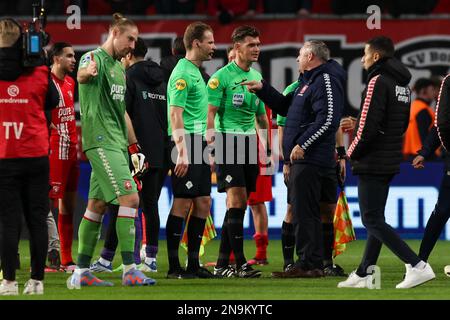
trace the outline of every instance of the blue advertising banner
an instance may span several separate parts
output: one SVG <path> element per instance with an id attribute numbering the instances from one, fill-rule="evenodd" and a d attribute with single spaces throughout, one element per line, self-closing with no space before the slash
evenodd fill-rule
<path id="1" fill-rule="evenodd" d="M 427 221 L 433 210 L 437 200 L 439 188 L 443 174 L 443 164 L 439 162 L 428 162 L 423 170 L 414 170 L 410 163 L 404 162 L 401 166 L 401 173 L 395 177 L 391 185 L 385 213 L 386 221 L 400 233 L 403 238 L 421 239 Z M 286 212 L 287 205 L 286 200 L 287 194 L 281 170 L 273 176 L 273 201 L 266 203 L 268 213 L 269 235 L 271 239 L 280 238 L 282 222 Z M 363 240 L 366 236 L 365 228 L 362 224 L 359 210 L 357 188 L 357 177 L 351 175 L 351 171 L 348 167 L 345 191 L 347 196 L 350 211 L 357 238 Z M 217 187 L 213 184 L 212 193 L 212 204 L 211 213 L 217 229 L 221 228 L 225 212 L 225 193 L 217 193 Z M 161 229 L 164 229 L 173 198 L 171 190 L 170 178 L 167 178 L 159 200 L 159 205 Z M 87 200 L 90 170 L 89 162 L 82 162 L 79 189 L 79 209 L 83 210 Z M 245 235 L 248 239 L 253 235 L 254 231 L 253 219 L 249 208 L 244 220 Z M 447 223 L 446 227 L 440 238 L 450 240 L 450 223 Z M 159 233 L 163 237 L 165 233 L 163 231 Z M 81 220 L 81 211 L 78 216 Z"/>

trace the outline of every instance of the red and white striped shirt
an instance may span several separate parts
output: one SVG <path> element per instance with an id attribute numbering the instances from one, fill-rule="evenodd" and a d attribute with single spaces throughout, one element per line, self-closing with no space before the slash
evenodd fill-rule
<path id="1" fill-rule="evenodd" d="M 59 105 L 52 112 L 52 123 L 55 127 L 52 126 L 50 137 L 50 141 L 52 152 L 57 152 L 58 156 L 58 159 L 65 160 L 69 160 L 69 151 L 76 147 L 78 140 L 76 128 L 76 124 L 74 104 L 74 94 L 75 84 L 73 79 L 69 76 L 65 76 L 63 80 L 61 80 L 52 73 L 52 78 L 59 93 L 60 99 Z"/>

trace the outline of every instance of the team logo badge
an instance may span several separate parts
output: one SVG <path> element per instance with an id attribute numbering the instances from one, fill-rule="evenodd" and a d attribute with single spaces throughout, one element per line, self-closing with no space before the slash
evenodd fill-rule
<path id="1" fill-rule="evenodd" d="M 191 189 L 193 187 L 193 183 L 190 181 L 189 181 L 184 185 L 188 188 L 186 189 Z"/>
<path id="2" fill-rule="evenodd" d="M 308 85 L 305 85 L 301 90 L 299 94 L 300 96 L 304 96 L 303 95 L 307 89 L 308 87 Z"/>
<path id="3" fill-rule="evenodd" d="M 52 193 L 54 194 L 58 194 L 60 189 L 60 186 L 58 185 L 54 185 L 52 188 Z"/>
<path id="4" fill-rule="evenodd" d="M 131 190 L 132 188 L 132 186 L 131 181 L 127 180 L 124 182 L 125 191 L 126 190 Z"/>
<path id="5" fill-rule="evenodd" d="M 8 94 L 12 97 L 16 97 L 19 93 L 20 91 L 18 86 L 14 85 L 10 85 L 7 90 Z"/>
<path id="6" fill-rule="evenodd" d="M 229 184 L 232 180 L 233 178 L 231 175 L 227 175 L 225 179 Z"/>
<path id="7" fill-rule="evenodd" d="M 184 90 L 186 87 L 186 81 L 183 79 L 178 79 L 175 84 L 176 89 L 180 91 Z"/>
<path id="8" fill-rule="evenodd" d="M 218 88 L 219 84 L 219 80 L 216 78 L 214 78 L 210 80 L 208 84 L 209 87 L 214 90 Z"/>

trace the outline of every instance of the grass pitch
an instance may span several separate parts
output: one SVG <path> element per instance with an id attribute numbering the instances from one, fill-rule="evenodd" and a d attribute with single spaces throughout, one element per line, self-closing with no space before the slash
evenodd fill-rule
<path id="1" fill-rule="evenodd" d="M 160 241 L 160 252 L 158 256 L 158 272 L 147 274 L 157 280 L 157 284 L 149 287 L 122 287 L 121 282 L 121 273 L 97 274 L 100 278 L 114 282 L 115 286 L 111 288 L 99 288 L 91 287 L 78 290 L 68 290 L 66 286 L 66 280 L 70 275 L 62 272 L 54 273 L 47 273 L 45 280 L 45 296 L 37 296 L 0 297 L 0 300 L 76 300 L 80 299 L 85 300 L 336 300 L 394 300 L 401 299 L 450 300 L 450 278 L 443 273 L 444 266 L 450 264 L 450 241 L 439 241 L 436 246 L 429 261 L 436 274 L 436 279 L 417 288 L 406 290 L 395 289 L 395 285 L 402 281 L 405 270 L 403 263 L 390 252 L 387 248 L 383 247 L 378 264 L 381 269 L 381 290 L 357 289 L 337 289 L 337 284 L 343 278 L 299 279 L 271 279 L 271 271 L 278 271 L 282 269 L 283 263 L 280 241 L 270 241 L 268 249 L 269 265 L 257 267 L 264 272 L 262 278 L 256 279 L 215 279 L 175 280 L 165 279 L 167 268 L 166 241 Z M 357 267 L 364 249 L 365 241 L 359 240 L 349 244 L 345 253 L 337 257 L 335 262 L 343 267 L 348 273 Z M 22 268 L 18 272 L 17 277 L 20 292 L 23 291 L 23 285 L 29 277 L 29 257 L 28 242 L 22 240 L 20 246 Z M 200 259 L 203 263 L 217 260 L 219 240 L 214 240 L 206 245 L 205 255 Z M 254 242 L 250 240 L 245 240 L 245 250 L 248 260 L 252 257 L 255 251 Z M 417 252 L 421 241 L 407 241 L 411 247 Z M 121 264 L 120 257 L 113 262 L 115 267 Z M 180 248 L 180 257 L 186 257 Z M 97 258 L 100 250 L 100 244 L 96 253 Z M 74 252 L 76 252 L 76 243 L 74 243 Z"/>

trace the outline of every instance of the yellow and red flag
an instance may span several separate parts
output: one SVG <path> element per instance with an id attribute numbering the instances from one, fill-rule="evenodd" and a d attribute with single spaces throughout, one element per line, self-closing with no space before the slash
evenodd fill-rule
<path id="1" fill-rule="evenodd" d="M 333 248 L 334 249 L 333 258 L 342 253 L 346 250 L 346 243 L 350 242 L 356 239 L 355 234 L 350 215 L 347 199 L 343 190 L 340 193 L 336 207 L 333 224 L 334 224 L 334 232 L 335 238 Z"/>
<path id="2" fill-rule="evenodd" d="M 204 253 L 204 247 L 208 241 L 214 239 L 217 235 L 214 225 L 213 218 L 212 220 L 211 214 L 209 214 L 206 220 L 203 234 L 199 252 L 199 256 L 202 256 Z M 188 216 L 184 230 L 181 242 L 181 246 L 186 250 L 187 250 L 188 238 L 187 231 L 189 223 L 190 218 L 192 213 L 192 206 Z"/>

